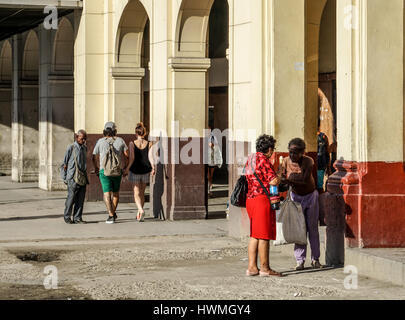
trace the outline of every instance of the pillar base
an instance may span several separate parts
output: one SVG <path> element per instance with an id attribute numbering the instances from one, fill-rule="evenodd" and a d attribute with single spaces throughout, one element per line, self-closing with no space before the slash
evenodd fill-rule
<path id="1" fill-rule="evenodd" d="M 162 197 L 163 203 L 163 211 L 167 213 L 169 220 L 180 220 L 203 219 L 207 218 L 207 210 L 208 198 L 206 182 L 206 170 L 203 157 L 203 150 L 205 141 L 204 138 L 188 138 L 185 140 L 171 137 L 167 141 L 167 146 L 161 145 L 160 150 L 161 163 L 169 162 L 165 166 L 165 180 L 164 193 Z M 184 150 L 189 150 L 188 155 L 190 156 L 196 152 L 199 152 L 199 156 L 193 159 L 190 163 L 184 164 L 185 158 Z M 163 155 L 167 154 L 167 160 Z M 191 146 L 194 148 L 186 149 Z"/>
<path id="2" fill-rule="evenodd" d="M 169 219 L 173 221 L 176 220 L 190 220 L 205 219 L 207 214 L 206 211 L 206 207 L 204 206 L 178 206 L 170 209 Z"/>
<path id="3" fill-rule="evenodd" d="M 345 203 L 344 208 L 339 208 L 340 213 L 346 214 L 346 243 L 347 247 L 370 248 L 384 248 L 405 247 L 405 216 L 402 211 L 405 206 L 405 171 L 402 163 L 370 162 L 351 162 L 339 160 L 334 165 L 337 171 L 329 178 L 327 189 L 330 194 L 338 195 L 342 197 Z"/>
<path id="4" fill-rule="evenodd" d="M 38 182 L 38 177 L 39 173 L 37 172 L 25 172 L 21 175 L 16 176 L 12 174 L 12 181 L 15 182 L 23 183 L 28 182 Z"/>

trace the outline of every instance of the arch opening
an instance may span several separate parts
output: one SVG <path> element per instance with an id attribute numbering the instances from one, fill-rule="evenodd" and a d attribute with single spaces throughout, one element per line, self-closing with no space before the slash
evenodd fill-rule
<path id="1" fill-rule="evenodd" d="M 72 26 L 68 19 L 62 18 L 59 24 L 55 37 L 53 55 L 53 72 L 62 72 L 71 73 L 73 72 L 74 58 L 74 31 Z"/>
<path id="2" fill-rule="evenodd" d="M 307 10 L 313 10 L 312 18 L 307 15 L 308 22 L 313 26 L 308 26 L 307 37 L 307 86 L 306 123 L 307 128 L 306 133 L 310 139 L 316 143 L 312 148 L 317 151 L 314 155 L 316 162 L 318 171 L 316 175 L 318 185 L 318 189 L 321 193 L 325 190 L 327 177 L 334 172 L 333 164 L 336 160 L 337 144 L 337 135 L 336 116 L 337 112 L 336 97 L 336 70 L 336 0 L 309 0 Z M 320 134 L 321 133 L 325 134 L 327 143 L 326 148 L 321 147 L 324 140 Z M 325 153 L 329 156 L 326 157 L 320 155 Z M 324 159 L 328 159 L 329 163 L 325 164 L 328 161 Z"/>
<path id="3" fill-rule="evenodd" d="M 206 57 L 207 37 L 208 28 L 211 10 L 214 0 L 183 0 L 180 9 L 177 23 L 176 36 L 176 56 L 197 57 Z"/>
<path id="4" fill-rule="evenodd" d="M 142 3 L 138 0 L 131 0 L 125 8 L 121 17 L 117 33 L 116 56 L 116 64 L 122 66 L 137 67 L 141 67 L 142 61 L 142 51 L 144 40 L 144 36 L 145 28 L 149 20 L 148 15 Z"/>
<path id="5" fill-rule="evenodd" d="M 38 80 L 39 70 L 39 42 L 38 37 L 35 31 L 30 31 L 27 36 L 24 48 L 23 61 L 23 80 Z"/>
<path id="6" fill-rule="evenodd" d="M 208 72 L 208 98 L 207 123 L 209 128 L 223 132 L 229 128 L 229 63 L 227 54 L 229 46 L 229 6 L 227 0 L 214 0 L 212 5 L 209 17 L 206 53 L 211 62 L 211 66 Z M 220 168 L 216 168 L 213 173 L 212 182 L 213 189 L 208 201 L 207 212 L 209 218 L 220 217 L 224 215 L 229 191 L 229 168 L 227 162 L 229 158 L 228 151 L 228 139 L 224 136 L 216 136 L 220 146 L 223 164 Z M 211 173 L 208 172 L 209 179 Z"/>
<path id="7" fill-rule="evenodd" d="M 0 133 L 0 175 L 3 174 L 10 175 L 11 173 L 12 160 L 11 147 L 11 125 L 12 93 L 11 89 L 12 71 L 12 48 L 10 42 L 7 40 L 4 41 L 0 51 Z"/>
<path id="8" fill-rule="evenodd" d="M 147 9 L 144 5 L 145 1 L 135 0 L 125 1 L 126 5 L 122 4 L 117 4 L 118 23 L 115 35 L 115 40 L 113 58 L 111 62 L 111 75 L 110 82 L 112 90 L 110 107 L 108 111 L 108 118 L 116 122 L 119 129 L 119 133 L 128 144 L 135 139 L 135 130 L 136 126 L 139 122 L 143 122 L 148 132 L 150 131 L 150 48 L 151 44 L 150 37 L 150 21 Z M 128 180 L 122 183 L 121 192 L 121 201 L 133 201 L 133 186 Z M 146 203 L 150 202 L 150 197 L 149 186 L 146 190 Z M 99 198 L 98 192 L 94 191 L 95 197 Z M 91 179 L 97 179 L 97 177 L 91 177 Z"/>
<path id="9" fill-rule="evenodd" d="M 115 120 L 118 122 L 122 121 L 124 130 L 129 134 L 134 134 L 136 124 L 142 121 L 149 132 L 150 128 L 150 73 L 149 69 L 150 63 L 150 21 L 146 10 L 140 0 L 132 0 L 127 3 L 122 13 L 118 27 L 116 39 L 116 50 L 112 74 L 114 79 L 115 92 L 114 103 Z"/>

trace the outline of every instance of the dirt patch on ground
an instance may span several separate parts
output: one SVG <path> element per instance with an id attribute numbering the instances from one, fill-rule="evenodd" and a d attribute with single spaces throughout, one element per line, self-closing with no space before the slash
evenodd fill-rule
<path id="1" fill-rule="evenodd" d="M 38 285 L 10 284 L 8 283 L 0 283 L 0 300 L 88 300 L 92 298 L 88 295 L 83 293 L 75 289 L 71 286 L 61 286 L 56 289 L 45 289 L 44 286 Z"/>
<path id="2" fill-rule="evenodd" d="M 5 248 L 0 251 L 0 299 L 47 299 L 51 300 L 68 299 L 76 300 L 91 299 L 157 299 L 226 300 L 321 299 L 401 299 L 404 295 L 405 289 L 362 277 L 358 279 L 359 288 L 355 290 L 345 290 L 344 283 L 346 275 L 343 269 L 307 270 L 300 272 L 294 272 L 295 260 L 293 255 L 285 256 L 274 250 L 270 251 L 271 266 L 277 271 L 284 272 L 285 277 L 279 278 L 246 277 L 247 259 L 246 244 L 238 241 L 222 237 L 174 237 L 169 239 L 155 238 L 135 240 L 116 241 L 107 245 L 96 241 L 87 244 L 57 245 Z M 44 269 L 49 266 L 57 268 L 58 289 L 46 290 L 43 285 L 47 275 Z"/>
<path id="3" fill-rule="evenodd" d="M 61 254 L 66 253 L 63 251 L 49 251 L 42 250 L 40 251 L 9 251 L 9 253 L 14 255 L 20 260 L 26 262 L 37 262 L 41 263 L 59 261 L 59 258 Z"/>

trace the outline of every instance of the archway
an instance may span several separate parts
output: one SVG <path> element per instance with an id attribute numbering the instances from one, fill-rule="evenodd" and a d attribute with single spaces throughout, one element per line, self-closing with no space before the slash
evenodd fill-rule
<path id="1" fill-rule="evenodd" d="M 215 0 L 212 5 L 209 18 L 208 47 L 208 56 L 211 62 L 211 66 L 208 72 L 208 88 L 209 92 L 207 117 L 208 127 L 223 132 L 229 129 L 229 100 L 228 96 L 229 88 L 229 63 L 227 54 L 229 46 L 229 33 L 228 29 L 229 23 L 229 6 L 227 0 Z M 208 218 L 219 217 L 223 217 L 226 209 L 225 205 L 228 199 L 229 189 L 229 170 L 227 162 L 228 157 L 228 139 L 224 136 L 217 136 L 221 151 L 223 164 L 220 168 L 216 168 L 213 175 L 213 186 L 212 191 L 209 195 L 207 213 L 208 211 Z"/>
<path id="2" fill-rule="evenodd" d="M 58 29 L 55 36 L 53 55 L 52 72 L 55 73 L 57 72 L 72 75 L 73 71 L 74 55 L 74 33 L 73 26 L 67 18 L 62 18 L 59 23 Z"/>
<path id="3" fill-rule="evenodd" d="M 320 66 L 323 67 L 325 59 L 320 60 L 320 43 L 324 49 L 324 34 L 329 32 L 326 27 L 321 25 L 324 12 L 328 0 L 305 0 L 306 11 L 305 52 L 306 61 L 305 70 L 305 85 L 306 89 L 305 108 L 305 121 L 304 138 L 306 142 L 308 155 L 312 157 L 317 164 L 317 155 L 318 145 L 317 140 L 318 124 L 321 116 L 323 117 L 325 112 L 321 115 L 319 110 L 320 106 L 320 101 L 325 104 L 325 95 L 320 90 L 320 80 L 324 80 L 319 75 Z M 313 173 L 315 180 L 318 180 L 317 168 L 315 165 Z M 325 54 L 329 58 L 330 54 L 322 52 L 324 58 Z M 329 3 L 330 7 L 327 9 L 332 9 L 332 4 Z"/>
<path id="4" fill-rule="evenodd" d="M 176 30 L 176 38 L 175 55 L 179 57 L 199 57 L 203 58 L 207 57 L 207 41 L 208 39 L 207 34 L 211 8 L 215 0 L 183 0 L 180 7 Z"/>
<path id="5" fill-rule="evenodd" d="M 39 73 L 39 42 L 38 37 L 35 31 L 31 30 L 28 34 L 26 40 L 24 48 L 23 59 L 23 64 L 22 69 L 23 71 L 22 76 L 23 80 L 28 80 L 37 81 Z"/>
<path id="6" fill-rule="evenodd" d="M 114 81 L 114 117 L 116 122 L 120 124 L 120 128 L 121 132 L 134 133 L 136 124 L 141 121 L 145 122 L 149 122 L 149 78 L 150 44 L 149 19 L 148 14 L 140 0 L 130 0 L 123 11 L 117 30 L 114 63 L 112 70 L 112 74 Z"/>
<path id="7" fill-rule="evenodd" d="M 142 81 L 142 97 L 141 120 L 149 131 L 151 127 L 150 123 L 150 20 L 148 19 L 144 29 L 144 34 L 142 43 L 141 66 L 145 71 L 145 75 Z"/>
<path id="8" fill-rule="evenodd" d="M 150 21 L 147 9 L 147 2 L 138 0 L 128 0 L 115 4 L 118 22 L 115 37 L 113 58 L 111 67 L 112 85 L 112 104 L 108 114 L 109 120 L 114 120 L 117 125 L 119 135 L 125 140 L 128 146 L 131 140 L 134 140 L 136 124 L 140 122 L 144 123 L 149 133 L 150 129 L 150 73 L 149 69 L 150 63 Z M 125 202 L 134 202 L 132 185 L 126 180 L 124 180 L 121 187 L 120 196 L 120 201 Z M 95 183 L 88 193 L 88 199 L 92 200 L 102 198 L 101 190 L 97 176 L 91 174 L 89 179 Z M 92 138 L 92 143 L 95 142 L 97 138 Z M 149 187 L 146 192 L 149 194 Z"/>
<path id="9" fill-rule="evenodd" d="M 11 174 L 11 160 L 12 156 L 11 143 L 11 105 L 12 93 L 11 89 L 12 73 L 12 48 L 10 42 L 7 40 L 2 43 L 0 51 L 0 131 L 2 132 L 0 136 L 0 175 L 4 174 L 9 175 Z"/>
<path id="10" fill-rule="evenodd" d="M 222 152 L 225 159 L 222 171 L 224 183 L 218 191 L 220 197 L 216 198 L 215 185 L 212 194 L 213 198 L 209 199 L 207 158 L 208 148 L 208 126 L 212 125 L 218 142 L 222 145 L 227 145 L 227 140 L 222 137 L 227 134 L 223 130 L 228 129 L 228 67 L 227 56 L 229 27 L 228 16 L 228 0 L 183 0 L 179 8 L 175 37 L 173 56 L 168 62 L 171 67 L 173 89 L 172 91 L 174 116 L 173 120 L 177 122 L 180 138 L 189 143 L 191 138 L 188 134 L 191 129 L 200 139 L 201 150 L 199 163 L 173 165 L 170 171 L 172 180 L 177 182 L 176 190 L 167 192 L 172 194 L 170 214 L 172 219 L 176 219 L 176 215 L 189 218 L 214 217 L 224 217 L 228 192 L 226 156 L 226 146 Z M 183 194 L 190 194 L 189 198 L 176 196 L 181 188 Z M 220 174 L 221 170 L 215 169 Z"/>
<path id="11" fill-rule="evenodd" d="M 319 98 L 319 130 L 327 135 L 329 143 L 329 151 L 331 155 L 331 169 L 334 173 L 333 163 L 336 161 L 337 145 L 337 119 L 336 82 L 337 72 L 336 51 L 336 0 L 328 0 L 325 6 L 322 17 L 321 22 L 319 42 L 319 90 L 318 94 Z"/>

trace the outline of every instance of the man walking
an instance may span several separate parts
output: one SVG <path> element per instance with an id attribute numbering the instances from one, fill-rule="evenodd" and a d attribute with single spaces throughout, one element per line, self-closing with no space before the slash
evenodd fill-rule
<path id="1" fill-rule="evenodd" d="M 67 148 L 64 158 L 62 170 L 62 178 L 67 185 L 68 193 L 65 204 L 64 217 L 64 221 L 68 224 L 85 224 L 86 222 L 82 220 L 83 209 L 86 190 L 86 185 L 88 184 L 86 160 L 87 148 L 85 144 L 87 137 L 87 133 L 83 130 L 79 130 L 76 136 L 75 142 Z M 73 210 L 73 221 L 71 218 L 72 212 Z"/>
<path id="2" fill-rule="evenodd" d="M 128 155 L 128 148 L 123 139 L 117 136 L 117 130 L 114 122 L 106 122 L 103 133 L 104 137 L 98 140 L 93 151 L 92 161 L 95 169 L 95 172 L 99 177 L 102 187 L 104 195 L 104 200 L 109 216 L 105 223 L 111 224 L 115 222 L 117 218 L 116 210 L 119 202 L 119 194 L 122 175 L 122 168 L 127 166 L 126 162 L 123 167 L 121 163 L 122 155 L 124 154 L 127 163 Z M 99 155 L 99 162 L 97 161 L 96 156 Z"/>

